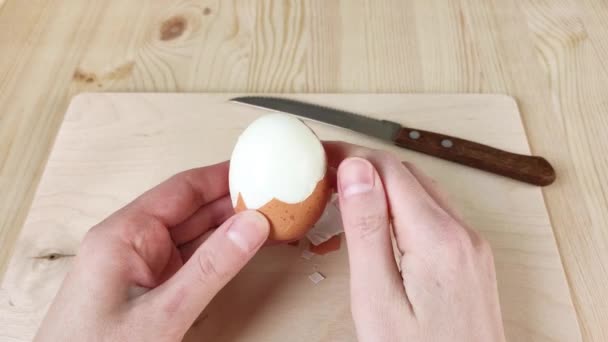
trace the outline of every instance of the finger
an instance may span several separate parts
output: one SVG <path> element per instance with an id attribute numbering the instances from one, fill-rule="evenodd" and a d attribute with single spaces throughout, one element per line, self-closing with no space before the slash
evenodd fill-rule
<path id="1" fill-rule="evenodd" d="M 268 221 L 260 213 L 253 211 L 245 211 L 234 216 L 217 229 L 198 249 L 180 270 L 170 279 L 159 287 L 148 293 L 152 298 L 154 308 L 150 308 L 161 314 L 161 319 L 169 321 L 169 324 L 180 324 L 185 332 L 220 289 L 226 285 L 254 255 L 268 237 L 269 229 Z"/>
<path id="2" fill-rule="evenodd" d="M 437 182 L 423 172 L 415 165 L 407 162 L 402 163 L 408 168 L 417 179 L 423 187 L 436 202 L 467 232 L 469 238 L 473 244 L 483 244 L 483 239 L 478 232 L 471 228 L 459 212 L 452 204 L 447 194 L 438 187 Z"/>
<path id="3" fill-rule="evenodd" d="M 458 211 L 451 203 L 449 200 L 448 195 L 437 186 L 437 182 L 419 169 L 417 166 L 409 162 L 402 162 L 405 167 L 413 174 L 428 194 L 449 214 L 460 223 L 464 225 L 464 221 Z"/>
<path id="4" fill-rule="evenodd" d="M 171 254 L 167 263 L 163 270 L 158 279 L 157 285 L 161 284 L 172 277 L 183 265 L 185 261 L 182 257 L 180 251 L 173 245 L 171 249 Z"/>
<path id="5" fill-rule="evenodd" d="M 329 142 L 324 144 L 327 152 L 329 165 L 333 166 L 348 157 L 357 156 L 369 160 L 376 168 L 383 182 L 387 196 L 393 225 L 393 229 L 398 246 L 401 253 L 414 252 L 425 254 L 431 249 L 460 233 L 459 224 L 453 224 L 457 221 L 452 217 L 431 197 L 413 174 L 401 164 L 399 160 L 389 154 L 346 143 Z"/>
<path id="6" fill-rule="evenodd" d="M 183 262 L 187 262 L 190 258 L 196 251 L 215 231 L 215 229 L 210 229 L 191 241 L 179 246 L 179 251 Z"/>
<path id="7" fill-rule="evenodd" d="M 225 221 L 234 214 L 234 211 L 231 200 L 229 196 L 225 196 L 200 208 L 186 220 L 173 227 L 170 231 L 172 239 L 177 246 L 179 246 L 196 238 L 211 228 L 215 228 Z"/>
<path id="8" fill-rule="evenodd" d="M 385 192 L 380 177 L 370 162 L 360 158 L 348 158 L 341 163 L 338 170 L 338 182 L 340 206 L 348 247 L 349 261 L 351 272 L 351 292 L 353 303 L 353 313 L 363 320 L 376 319 L 384 316 L 379 312 L 374 312 L 369 301 L 404 299 L 405 295 L 399 271 L 395 260 L 391 241 L 389 216 Z M 373 299 L 369 294 L 374 294 Z"/>
<path id="9" fill-rule="evenodd" d="M 188 170 L 176 175 L 148 191 L 129 204 L 125 209 L 128 212 L 142 213 L 158 220 L 168 227 L 175 226 L 190 216 L 202 206 L 228 194 L 228 161 L 214 165 Z"/>

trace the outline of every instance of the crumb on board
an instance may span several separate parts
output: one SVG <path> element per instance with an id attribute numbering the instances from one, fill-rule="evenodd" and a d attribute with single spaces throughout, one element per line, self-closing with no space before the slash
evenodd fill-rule
<path id="1" fill-rule="evenodd" d="M 323 280 L 325 279 L 325 275 L 324 277 L 321 273 L 318 272 L 316 272 L 309 275 L 309 279 L 315 284 L 317 284 Z"/>
<path id="2" fill-rule="evenodd" d="M 319 255 L 323 255 L 339 250 L 341 245 L 341 235 L 335 235 L 328 240 L 318 245 L 310 244 L 309 249 L 312 253 Z"/>

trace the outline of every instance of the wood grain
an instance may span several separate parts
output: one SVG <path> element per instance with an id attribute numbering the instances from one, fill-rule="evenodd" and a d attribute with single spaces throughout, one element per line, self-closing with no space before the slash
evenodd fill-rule
<path id="1" fill-rule="evenodd" d="M 457 0 L 263 1 L 156 1 L 152 2 L 53 0 L 26 1 L 0 0 L 0 217 L 0 270 L 5 269 L 41 172 L 70 97 L 82 91 L 226 91 L 387 92 L 499 92 L 516 96 L 534 153 L 546 156 L 557 168 L 558 181 L 544 191 L 585 341 L 608 341 L 608 289 L 608 189 L 606 157 L 601 159 L 608 144 L 607 128 L 608 40 L 608 7 L 604 0 Z"/>
<path id="2" fill-rule="evenodd" d="M 21 341 L 31 337 L 78 249 L 79 241 L 89 228 L 151 186 L 181 170 L 227 159 L 239 133 L 255 118 L 267 111 L 227 101 L 240 94 L 90 94 L 75 97 L 66 115 L 1 287 L 0 295 L 9 298 L 13 306 L 0 304 L 0 316 L 5 317 L 0 333 Z M 345 130 L 316 123 L 308 123 L 323 140 L 343 140 L 392 151 L 402 159 L 415 163 L 444 187 L 468 222 L 490 241 L 494 249 L 499 292 L 507 337 L 512 341 L 581 341 L 580 330 L 540 188 L 433 158 Z M 355 337 L 349 313 L 349 278 L 346 249 L 306 262 L 292 246 L 266 248 L 204 313 L 186 340 L 241 341 L 282 341 L 286 335 L 292 341 L 352 341 Z M 503 95 L 327 94 L 296 94 L 289 97 L 341 109 L 358 110 L 368 115 L 443 133 L 475 138 L 480 142 L 522 154 L 529 154 L 529 147 L 516 105 L 512 98 Z M 327 276 L 323 283 L 311 288 L 307 276 L 317 270 Z"/>

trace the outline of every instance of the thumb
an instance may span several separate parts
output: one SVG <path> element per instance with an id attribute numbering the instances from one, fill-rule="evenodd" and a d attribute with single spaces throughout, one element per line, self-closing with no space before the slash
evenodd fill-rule
<path id="1" fill-rule="evenodd" d="M 342 214 L 345 234 L 347 242 L 351 275 L 351 290 L 352 312 L 356 323 L 366 322 L 366 325 L 377 323 L 382 324 L 386 323 L 388 313 L 386 307 L 394 306 L 395 300 L 402 300 L 405 296 L 401 277 L 395 260 L 390 233 L 390 224 L 387 200 L 383 185 L 378 173 L 369 161 L 359 158 L 348 158 L 341 163 L 338 169 L 338 181 L 340 200 L 340 210 Z M 364 336 L 359 336 L 361 340 L 365 340 Z M 360 334 L 359 325 L 357 329 Z"/>
<path id="2" fill-rule="evenodd" d="M 348 247 L 349 258 L 354 291 L 360 286 L 365 286 L 364 293 L 374 293 L 373 289 L 366 287 L 374 287 L 376 282 L 369 279 L 382 283 L 389 279 L 398 279 L 399 275 L 393 251 L 390 233 L 390 225 L 387 201 L 384 189 L 378 173 L 370 162 L 361 158 L 348 158 L 340 164 L 338 171 L 338 178 L 340 205 Z M 377 287 L 386 287 L 382 284 Z"/>
<path id="3" fill-rule="evenodd" d="M 245 211 L 232 217 L 217 229 L 195 252 L 182 268 L 171 278 L 153 291 L 158 291 L 155 297 L 156 309 L 167 314 L 166 320 L 177 322 L 182 325 L 184 333 L 216 294 L 244 267 L 266 240 L 269 233 L 269 223 L 263 215 L 255 211 Z"/>

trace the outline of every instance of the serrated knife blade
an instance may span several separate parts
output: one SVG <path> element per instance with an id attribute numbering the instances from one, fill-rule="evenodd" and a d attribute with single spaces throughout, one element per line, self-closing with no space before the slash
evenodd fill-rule
<path id="1" fill-rule="evenodd" d="M 246 97 L 239 97 L 231 99 L 232 101 L 281 112 L 296 115 L 308 119 L 361 133 L 370 136 L 389 141 L 394 141 L 400 129 L 402 128 L 400 124 L 389 121 L 376 119 L 340 110 L 314 104 L 304 103 L 299 101 L 283 98 L 252 96 Z"/>
<path id="2" fill-rule="evenodd" d="M 243 96 L 231 99 L 231 101 L 261 108 L 290 114 L 331 125 L 347 129 L 390 142 L 395 145 L 446 160 L 532 184 L 544 186 L 552 183 L 556 177 L 553 167 L 543 157 L 523 155 L 509 152 L 467 140 L 442 134 L 402 126 L 395 122 L 376 119 L 346 111 L 281 97 L 251 96 Z"/>

